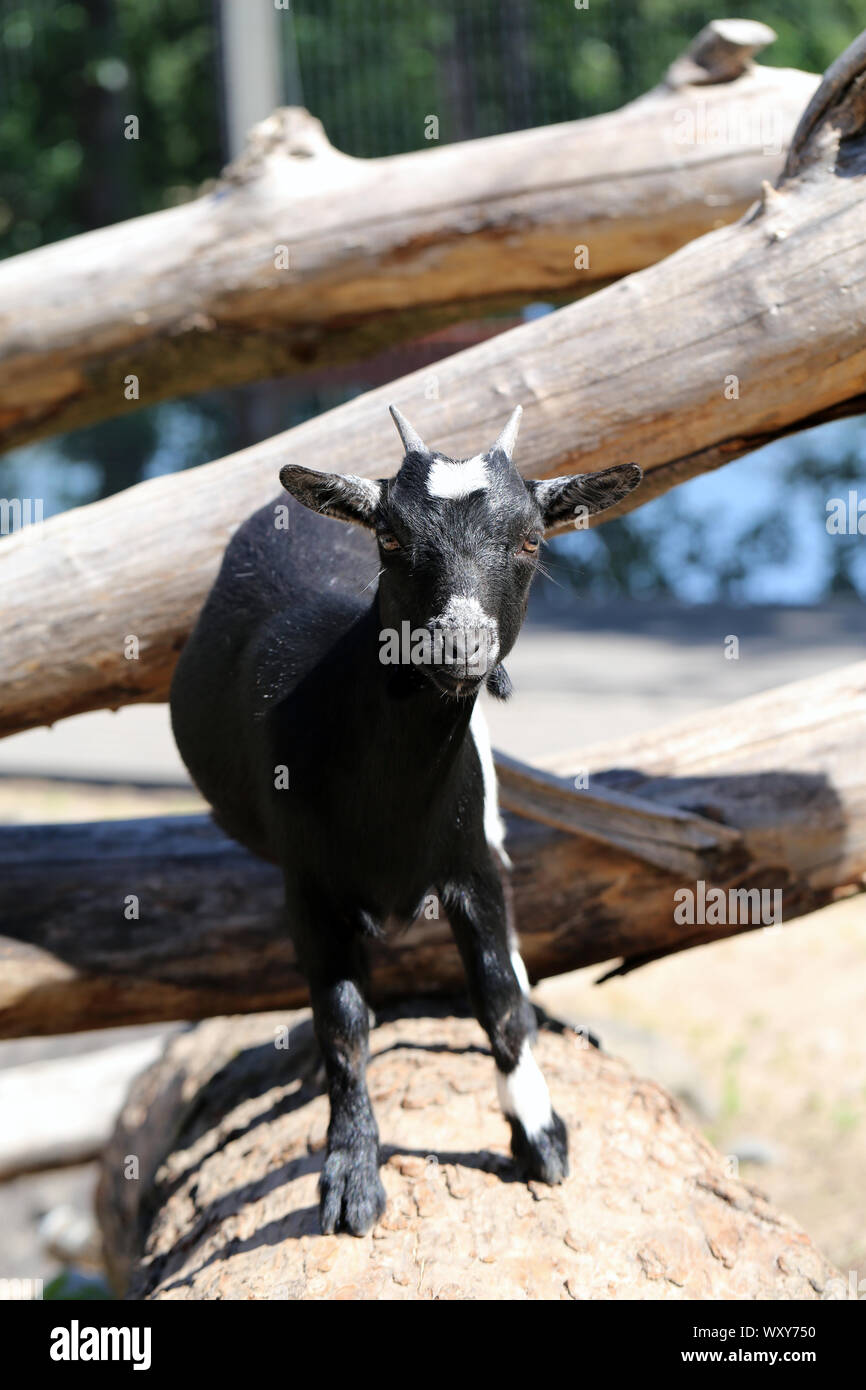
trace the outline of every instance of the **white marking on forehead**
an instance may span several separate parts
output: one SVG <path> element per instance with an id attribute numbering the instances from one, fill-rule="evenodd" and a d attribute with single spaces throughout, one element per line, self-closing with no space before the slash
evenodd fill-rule
<path id="1" fill-rule="evenodd" d="M 519 1120 L 530 1139 L 551 1125 L 552 1113 L 548 1088 L 531 1050 L 529 1042 L 525 1041 L 516 1067 L 509 1073 L 497 1072 L 497 1088 L 501 1107 L 504 1113 Z"/>
<path id="2" fill-rule="evenodd" d="M 488 488 L 490 481 L 484 455 L 478 455 L 464 462 L 454 462 L 435 458 L 429 469 L 426 486 L 429 496 L 444 499 L 457 499 Z"/>

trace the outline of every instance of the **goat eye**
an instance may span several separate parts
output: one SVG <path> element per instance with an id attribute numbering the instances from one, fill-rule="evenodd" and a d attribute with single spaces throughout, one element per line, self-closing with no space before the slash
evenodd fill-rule
<path id="1" fill-rule="evenodd" d="M 378 534 L 378 541 L 383 550 L 391 552 L 395 551 L 400 548 L 400 544 L 396 537 L 391 533 L 387 533 L 383 532 Z"/>
<path id="2" fill-rule="evenodd" d="M 520 548 L 520 553 L 533 554 L 539 549 L 540 538 L 536 535 L 531 535 L 525 538 Z"/>

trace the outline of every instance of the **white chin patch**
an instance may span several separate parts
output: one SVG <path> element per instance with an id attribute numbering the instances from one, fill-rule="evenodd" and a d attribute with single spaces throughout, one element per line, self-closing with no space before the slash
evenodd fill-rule
<path id="1" fill-rule="evenodd" d="M 535 1136 L 551 1125 L 552 1113 L 548 1088 L 540 1069 L 533 1056 L 529 1042 L 525 1040 L 518 1063 L 512 1072 L 505 1074 L 497 1071 L 497 1089 L 501 1108 L 505 1114 L 519 1120 L 529 1139 Z"/>
<path id="2" fill-rule="evenodd" d="M 429 496 L 442 499 L 457 499 L 488 488 L 490 482 L 484 457 L 480 455 L 463 462 L 454 462 L 437 459 L 431 464 L 427 479 L 427 489 Z"/>

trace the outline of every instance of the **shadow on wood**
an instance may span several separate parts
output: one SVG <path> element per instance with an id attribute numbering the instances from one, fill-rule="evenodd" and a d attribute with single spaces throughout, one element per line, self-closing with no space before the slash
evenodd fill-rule
<path id="1" fill-rule="evenodd" d="M 318 1235 L 317 1188 L 327 1124 L 327 1099 L 311 1077 L 316 1060 L 309 1023 L 295 1014 L 215 1019 L 171 1040 L 164 1058 L 135 1083 L 102 1164 L 98 1206 L 109 1264 L 116 1282 L 133 1298 L 322 1300 L 811 1299 L 846 1297 L 844 1282 L 798 1227 L 732 1173 L 732 1165 L 692 1129 L 668 1094 L 559 1024 L 543 1027 L 536 1047 L 557 1108 L 570 1126 L 572 1176 L 559 1188 L 523 1183 L 508 1154 L 508 1130 L 495 1102 L 494 1067 L 475 1021 L 420 1006 L 411 1017 L 387 1018 L 371 1034 L 370 1090 L 379 1121 L 388 1209 L 367 1238 Z M 139 1159 L 138 1181 L 128 1180 L 130 1154 Z M 274 1046 L 288 1035 L 287 1051 Z"/>
<path id="2" fill-rule="evenodd" d="M 622 957 L 625 967 L 743 931 L 767 927 L 780 932 L 775 894 L 785 923 L 863 885 L 866 868 L 866 760 L 851 755 L 866 740 L 866 662 L 712 710 L 639 738 L 563 754 L 556 760 L 554 811 L 569 810 L 570 830 L 543 823 L 550 779 L 540 778 L 534 805 L 543 819 L 508 818 L 517 923 L 531 980 Z M 111 1025 L 300 1006 L 308 998 L 283 921 L 281 876 L 276 868 L 249 855 L 204 817 L 163 817 L 150 820 L 0 829 L 0 1037 L 62 1032 Z M 462 966 L 444 915 L 422 919 L 371 952 L 372 989 L 379 1000 L 426 992 L 452 993 L 465 987 Z M 624 794 L 672 834 L 682 827 L 676 869 L 658 867 L 624 841 L 618 810 Z M 724 911 L 676 915 L 683 889 L 699 897 L 698 880 L 723 891 Z M 580 833 L 581 793 L 572 789 L 577 769 L 590 776 L 589 833 Z M 727 835 L 695 845 L 694 824 L 716 824 Z M 605 789 L 618 793 L 605 805 Z"/>

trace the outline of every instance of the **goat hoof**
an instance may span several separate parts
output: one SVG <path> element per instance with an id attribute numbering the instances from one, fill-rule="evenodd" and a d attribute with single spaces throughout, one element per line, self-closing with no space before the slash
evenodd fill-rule
<path id="1" fill-rule="evenodd" d="M 362 1149 L 346 1147 L 333 1149 L 328 1153 L 322 1170 L 319 1187 L 320 1201 L 320 1221 L 323 1234 L 332 1234 L 340 1230 L 359 1237 L 368 1233 L 384 1213 L 386 1202 L 385 1192 L 379 1177 L 377 1149 L 369 1150 L 366 1146 Z"/>
<path id="2" fill-rule="evenodd" d="M 509 1118 L 512 1132 L 512 1154 L 526 1173 L 528 1180 L 535 1180 L 550 1185 L 561 1184 L 569 1174 L 567 1130 L 564 1123 L 557 1113 L 553 1112 L 549 1124 L 530 1137 L 519 1120 Z"/>

